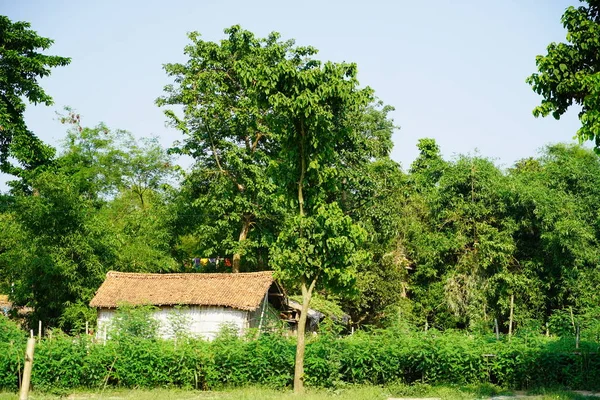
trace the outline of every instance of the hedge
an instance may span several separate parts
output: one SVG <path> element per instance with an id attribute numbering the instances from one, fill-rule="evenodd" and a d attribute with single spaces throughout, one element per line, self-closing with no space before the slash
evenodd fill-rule
<path id="1" fill-rule="evenodd" d="M 360 333 L 342 338 L 326 335 L 310 338 L 307 346 L 305 362 L 306 381 L 309 386 L 333 387 L 342 383 L 378 384 L 423 382 L 433 384 L 464 384 L 489 382 L 506 388 L 523 389 L 541 386 L 592 390 L 600 388 L 600 361 L 597 343 L 582 342 L 577 350 L 572 339 L 537 337 L 501 339 L 471 336 L 460 333 L 382 331 L 374 333 Z M 263 334 L 257 339 L 239 338 L 229 335 L 210 342 L 193 339 L 174 341 L 129 338 L 125 337 L 102 344 L 93 342 L 90 338 L 60 335 L 44 339 L 36 345 L 32 384 L 37 390 L 113 387 L 172 387 L 195 388 L 204 390 L 252 384 L 281 388 L 292 385 L 295 348 L 294 339 L 277 334 Z M 0 390 L 17 390 L 19 371 L 22 367 L 25 340 L 0 341 Z"/>

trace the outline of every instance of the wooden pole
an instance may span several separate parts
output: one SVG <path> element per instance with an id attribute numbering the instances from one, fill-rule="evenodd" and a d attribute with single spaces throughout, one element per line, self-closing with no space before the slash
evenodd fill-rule
<path id="1" fill-rule="evenodd" d="M 87 321 L 86 320 L 85 329 L 86 336 L 89 335 L 89 322 Z"/>
<path id="2" fill-rule="evenodd" d="M 514 307 L 514 294 L 511 295 L 510 303 L 510 307 L 509 326 L 509 336 L 512 336 L 513 323 Z"/>
<path id="3" fill-rule="evenodd" d="M 258 330 L 258 334 L 259 336 L 262 328 L 265 311 L 266 306 L 268 302 L 268 289 L 263 300 L 263 305 L 259 322 Z"/>
<path id="4" fill-rule="evenodd" d="M 38 322 L 38 340 L 41 340 L 42 334 L 42 322 L 40 319 Z"/>
<path id="5" fill-rule="evenodd" d="M 29 338 L 27 344 L 23 377 L 22 384 L 21 384 L 19 400 L 28 400 L 29 388 L 31 380 L 31 376 L 35 345 L 35 338 Z"/>
<path id="6" fill-rule="evenodd" d="M 495 327 L 496 339 L 499 340 L 499 332 L 498 319 L 496 318 L 494 319 Z"/>
<path id="7" fill-rule="evenodd" d="M 574 317 L 573 311 L 572 307 L 569 307 L 570 311 L 570 315 L 572 324 L 574 331 L 575 335 L 577 330 L 576 327 Z"/>

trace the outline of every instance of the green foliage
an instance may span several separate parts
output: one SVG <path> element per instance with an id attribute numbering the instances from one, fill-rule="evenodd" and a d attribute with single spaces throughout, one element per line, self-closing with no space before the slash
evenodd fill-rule
<path id="1" fill-rule="evenodd" d="M 599 20 L 600 4 L 595 0 L 585 0 L 583 5 L 579 7 L 570 6 L 565 11 L 562 17 L 562 23 L 567 32 L 566 43 L 552 43 L 548 46 L 546 56 L 540 55 L 536 57 L 537 72 L 526 79 L 535 92 L 542 96 L 542 103 L 533 110 L 535 117 L 551 115 L 558 120 L 574 103 L 580 106 L 579 118 L 582 126 L 576 133 L 580 141 L 589 140 L 594 141 L 596 150 L 600 149 L 600 106 L 598 99 L 600 94 L 599 89 L 597 67 L 599 62 L 598 53 L 600 49 L 600 24 Z"/>
<path id="2" fill-rule="evenodd" d="M 344 215 L 342 211 L 336 203 L 321 206 L 314 217 L 299 216 L 291 219 L 281 232 L 272 252 L 272 263 L 278 270 L 278 276 L 285 282 L 306 282 L 319 281 L 323 286 L 332 290 L 352 289 L 352 285 L 354 277 L 353 271 L 358 263 L 364 260 L 365 254 L 360 251 L 360 245 L 366 235 L 363 229 L 353 223 L 349 217 Z"/>
<path id="3" fill-rule="evenodd" d="M 312 387 L 342 388 L 347 384 L 396 385 L 400 383 L 417 385 L 403 390 L 425 390 L 420 385 L 479 385 L 485 383 L 503 388 L 524 389 L 543 387 L 568 387 L 574 389 L 598 389 L 600 366 L 597 343 L 583 341 L 577 350 L 573 339 L 558 339 L 539 336 L 524 338 L 514 337 L 510 340 L 479 336 L 475 337 L 453 332 L 414 332 L 389 330 L 370 334 L 361 333 L 342 338 L 331 335 L 322 335 L 309 341 L 306 353 L 306 383 Z M 279 335 L 263 334 L 256 341 L 225 334 L 210 342 L 199 340 L 164 341 L 131 337 L 110 339 L 106 344 L 94 343 L 87 337 L 73 337 L 56 334 L 37 343 L 33 382 L 34 388 L 40 390 L 71 390 L 79 388 L 101 389 L 105 384 L 109 387 L 136 387 L 140 388 L 173 387 L 206 389 L 253 385 L 262 385 L 274 388 L 288 388 L 292 383 L 294 359 L 294 340 Z M 15 390 L 17 383 L 17 365 L 23 354 L 23 347 L 0 342 L 0 390 Z"/>
<path id="4" fill-rule="evenodd" d="M 53 103 L 52 98 L 38 85 L 38 79 L 48 76 L 54 67 L 67 65 L 71 62 L 69 58 L 43 54 L 54 42 L 50 39 L 42 37 L 30 28 L 30 24 L 25 22 L 12 22 L 7 16 L 0 16 L 0 171 L 16 175 L 22 175 L 23 169 L 12 164 L 10 158 L 17 160 L 25 170 L 31 170 L 48 162 L 54 154 L 53 149 L 40 141 L 32 132 L 28 130 L 24 121 L 24 114 L 26 106 L 24 99 L 32 103 L 49 105 Z"/>
<path id="5" fill-rule="evenodd" d="M 291 47 L 290 42 L 280 42 L 276 34 L 260 39 L 236 25 L 224 31 L 229 36 L 219 43 L 202 40 L 196 31 L 188 35 L 191 42 L 184 51 L 189 60 L 184 64 L 165 64 L 165 71 L 176 83 L 165 87 L 165 95 L 157 100 L 159 106 L 183 106 L 183 115 L 179 116 L 171 109 L 164 111 L 172 125 L 184 133 L 184 142 L 175 146 L 173 152 L 192 156 L 196 163 L 192 172 L 185 181 L 181 206 L 178 210 L 182 217 L 181 227 L 184 233 L 195 234 L 197 245 L 186 251 L 188 257 L 201 257 L 234 255 L 233 269 L 239 272 L 243 255 L 244 269 L 264 268 L 266 257 L 262 255 L 273 238 L 272 223 L 279 212 L 279 198 L 274 194 L 276 187 L 270 170 L 274 155 L 279 145 L 273 136 L 273 111 L 265 101 L 264 85 L 270 85 L 269 78 L 264 76 L 264 70 L 275 67 L 284 60 Z"/>
<path id="6" fill-rule="evenodd" d="M 159 327 L 159 321 L 153 318 L 152 315 L 158 308 L 151 306 L 132 306 L 125 304 L 120 304 L 115 313 L 114 317 L 111 321 L 110 332 L 110 336 L 116 338 L 121 341 L 128 339 L 148 339 L 146 340 L 156 339 Z"/>
<path id="7" fill-rule="evenodd" d="M 0 313 L 0 343 L 9 343 L 11 342 L 18 343 L 22 342 L 25 337 L 24 331 L 13 321 L 8 318 L 4 314 Z"/>
<path id="8" fill-rule="evenodd" d="M 102 124 L 93 128 L 81 127 L 79 115 L 68 109 L 68 115 L 62 117 L 69 127 L 64 149 L 51 167 L 34 171 L 27 177 L 35 195 L 29 195 L 27 190 L 15 190 L 0 209 L 0 292 L 11 293 L 11 300 L 18 306 L 28 306 L 34 308 L 29 318 L 35 325 L 39 319 L 47 326 L 59 326 L 67 331 L 82 331 L 86 321 L 94 321 L 96 312 L 87 306 L 108 270 L 156 272 L 179 270 L 179 266 L 170 255 L 173 242 L 169 193 L 165 186 L 174 172 L 170 158 L 155 140 L 135 141 L 132 135 L 123 131 L 112 131 Z"/>
<path id="9" fill-rule="evenodd" d="M 192 321 L 190 316 L 184 312 L 185 308 L 181 306 L 176 306 L 169 314 L 167 317 L 167 334 L 176 340 L 179 340 L 189 338 L 191 335 L 190 329 L 190 325 Z"/>
<path id="10" fill-rule="evenodd" d="M 335 298 L 326 298 L 317 292 L 312 296 L 311 301 L 311 308 L 318 311 L 322 313 L 327 317 L 332 318 L 336 320 L 340 319 L 344 316 L 344 312 L 337 299 Z M 298 295 L 293 296 L 289 296 L 290 299 L 302 304 L 302 296 Z"/>

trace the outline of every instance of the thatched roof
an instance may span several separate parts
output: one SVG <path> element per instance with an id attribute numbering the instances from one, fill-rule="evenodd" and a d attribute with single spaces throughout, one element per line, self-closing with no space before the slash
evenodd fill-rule
<path id="1" fill-rule="evenodd" d="M 90 307 L 103 308 L 115 308 L 122 303 L 133 305 L 141 305 L 146 304 L 158 306 L 175 305 L 225 306 L 243 310 L 255 310 L 260 304 L 266 293 L 273 283 L 273 276 L 271 271 L 248 273 L 190 273 L 166 274 L 124 273 L 111 271 L 107 273 L 106 279 L 90 303 Z"/>

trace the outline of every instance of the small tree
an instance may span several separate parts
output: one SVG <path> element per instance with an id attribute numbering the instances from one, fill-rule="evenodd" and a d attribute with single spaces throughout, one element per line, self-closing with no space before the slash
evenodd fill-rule
<path id="1" fill-rule="evenodd" d="M 265 92 L 277 118 L 273 120 L 273 130 L 280 143 L 277 178 L 284 198 L 296 208 L 295 216 L 290 216 L 278 237 L 271 256 L 272 265 L 282 278 L 295 281 L 302 291 L 303 300 L 298 332 L 294 385 L 295 392 L 303 393 L 303 374 L 305 321 L 312 294 L 317 285 L 330 290 L 347 290 L 353 287 L 355 266 L 364 255 L 360 246 L 365 237 L 364 231 L 347 216 L 335 201 L 345 189 L 346 169 L 357 169 L 373 160 L 373 147 L 369 146 L 370 136 L 356 126 L 356 116 L 367 109 L 373 101 L 372 89 L 358 87 L 356 64 L 323 62 L 311 58 L 317 51 L 311 47 L 298 47 L 292 52 L 293 56 L 282 60 L 275 68 L 265 69 L 261 81 L 265 83 Z"/>
<path id="2" fill-rule="evenodd" d="M 294 383 L 294 391 L 303 392 L 303 386 L 305 339 L 305 329 L 308 311 L 313 292 L 319 287 L 335 291 L 353 291 L 357 264 L 366 261 L 367 253 L 359 249 L 366 236 L 366 232 L 345 215 L 336 203 L 321 205 L 312 216 L 298 215 L 290 218 L 280 234 L 272 252 L 272 264 L 277 271 L 280 279 L 300 286 L 302 293 L 302 307 L 297 329 L 297 344 Z"/>

